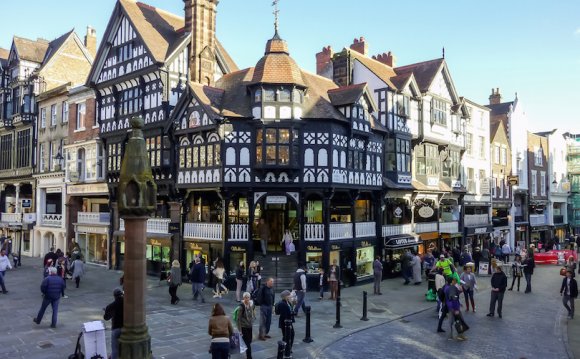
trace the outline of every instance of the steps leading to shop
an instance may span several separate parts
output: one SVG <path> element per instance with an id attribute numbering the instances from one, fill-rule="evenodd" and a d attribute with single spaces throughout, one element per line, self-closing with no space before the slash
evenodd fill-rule
<path id="1" fill-rule="evenodd" d="M 260 264 L 263 268 L 261 272 L 263 284 L 268 277 L 273 277 L 275 280 L 275 284 L 276 292 L 280 292 L 286 289 L 292 289 L 293 283 L 293 276 L 297 269 L 297 260 L 295 255 L 287 256 L 282 253 L 273 255 L 269 254 L 265 257 L 260 259 Z M 277 272 L 276 269 L 276 261 L 278 265 Z"/>

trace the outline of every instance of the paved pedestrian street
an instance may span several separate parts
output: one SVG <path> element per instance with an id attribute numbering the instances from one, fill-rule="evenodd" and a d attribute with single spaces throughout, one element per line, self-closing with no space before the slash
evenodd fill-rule
<path id="1" fill-rule="evenodd" d="M 471 328 L 466 342 L 447 341 L 447 336 L 435 333 L 436 317 L 433 303 L 426 302 L 424 298 L 426 283 L 420 286 L 403 286 L 400 279 L 385 280 L 382 284 L 384 296 L 369 295 L 368 316 L 370 321 L 362 321 L 362 290 L 373 291 L 370 284 L 342 290 L 341 329 L 335 329 L 335 302 L 329 300 L 317 301 L 317 293 L 309 293 L 308 304 L 312 306 L 312 344 L 302 343 L 305 333 L 305 320 L 303 312 L 297 319 L 294 358 L 407 358 L 414 357 L 429 358 L 463 357 L 470 358 L 567 358 L 562 335 L 566 322 L 558 292 L 561 281 L 556 266 L 538 267 L 533 279 L 534 293 L 530 295 L 508 292 L 504 301 L 504 319 L 485 317 L 489 299 L 489 278 L 480 278 L 480 292 L 476 296 L 478 312 L 464 315 Z M 83 322 L 102 319 L 103 309 L 113 299 L 112 292 L 117 285 L 120 272 L 89 266 L 78 290 L 68 281 L 67 298 L 60 301 L 58 325 L 56 329 L 50 329 L 50 308 L 47 313 L 39 326 L 31 322 L 41 305 L 40 284 L 42 278 L 41 259 L 25 258 L 21 268 L 7 272 L 6 281 L 9 293 L 0 297 L 0 314 L 3 319 L 2 334 L 0 338 L 0 358 L 62 359 L 73 353 L 76 339 Z M 207 317 L 215 300 L 206 292 L 207 304 L 200 304 L 191 300 L 191 287 L 185 283 L 179 290 L 180 304 L 171 306 L 166 286 L 150 276 L 147 291 L 147 319 L 155 358 L 209 358 L 208 350 L 210 338 L 207 333 Z M 271 334 L 273 338 L 265 342 L 255 340 L 252 345 L 254 358 L 274 358 L 276 354 L 276 342 L 282 338 L 274 315 Z M 226 307 L 227 314 L 233 311 L 235 293 L 231 293 L 221 301 Z M 256 338 L 258 329 L 256 320 L 254 332 Z M 111 333 L 107 330 L 107 342 Z"/>

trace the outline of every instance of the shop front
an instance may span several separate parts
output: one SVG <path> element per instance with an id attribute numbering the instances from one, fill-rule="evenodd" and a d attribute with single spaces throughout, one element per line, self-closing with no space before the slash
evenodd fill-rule
<path id="1" fill-rule="evenodd" d="M 108 265 L 109 251 L 108 226 L 100 226 L 94 225 L 92 226 L 75 224 L 75 240 L 84 256 L 84 260 L 88 263 L 106 266 Z"/>
<path id="2" fill-rule="evenodd" d="M 418 254 L 425 254 L 429 249 L 440 252 L 442 247 L 443 243 L 441 243 L 439 239 L 440 239 L 439 232 L 428 232 L 419 234 L 420 244 L 418 248 Z"/>
<path id="3" fill-rule="evenodd" d="M 170 269 L 170 257 L 172 245 L 171 240 L 171 235 L 169 234 L 148 233 L 148 237 L 146 243 L 147 274 L 152 275 L 159 275 L 161 271 Z M 125 251 L 125 242 L 124 231 L 118 231 L 114 233 L 117 237 L 118 254 L 118 267 L 122 269 L 123 267 Z"/>
<path id="4" fill-rule="evenodd" d="M 225 246 L 225 250 L 226 256 L 224 266 L 228 269 L 230 274 L 234 274 L 235 276 L 235 271 L 239 265 L 240 262 L 249 263 L 248 252 L 248 242 L 226 242 Z M 214 261 L 217 255 L 221 257 L 220 251 L 216 251 L 222 247 L 217 248 L 217 243 L 212 245 L 214 250 L 213 255 Z"/>
<path id="5" fill-rule="evenodd" d="M 399 276 L 401 273 L 401 258 L 405 251 L 410 250 L 418 251 L 422 244 L 418 236 L 410 235 L 396 235 L 383 238 L 383 251 L 384 267 L 383 272 L 385 277 L 392 278 Z"/>
<path id="6" fill-rule="evenodd" d="M 355 271 L 356 281 L 359 282 L 368 280 L 372 279 L 373 275 L 373 263 L 375 255 L 375 239 L 366 239 L 368 240 L 358 241 L 355 242 Z"/>
<path id="7" fill-rule="evenodd" d="M 551 229 L 547 226 L 530 226 L 530 243 L 534 244 L 538 249 L 542 249 L 547 250 L 546 247 L 550 248 L 554 244 L 553 240 L 551 236 Z"/>
<path id="8" fill-rule="evenodd" d="M 206 273 L 210 273 L 209 269 L 216 258 L 221 257 L 223 243 L 220 241 L 195 241 L 184 239 L 183 242 L 183 258 L 184 262 L 182 266 L 190 269 L 195 257 L 200 257 L 206 268 Z"/>
<path id="9" fill-rule="evenodd" d="M 531 240 L 531 236 L 528 236 L 528 225 L 526 224 L 516 224 L 515 229 L 515 243 L 523 243 L 526 248 L 531 244 L 534 244 L 538 249 L 537 244 L 538 246 L 538 240 L 535 241 Z"/>
<path id="10" fill-rule="evenodd" d="M 494 228 L 491 224 L 486 226 L 470 226 L 464 228 L 465 237 L 464 242 L 464 247 L 467 247 L 470 252 L 473 253 L 474 248 L 478 247 L 481 249 L 485 239 L 491 235 L 494 231 Z"/>

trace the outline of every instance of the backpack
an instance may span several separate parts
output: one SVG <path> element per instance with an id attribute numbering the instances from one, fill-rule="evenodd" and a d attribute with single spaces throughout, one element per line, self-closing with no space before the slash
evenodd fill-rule
<path id="1" fill-rule="evenodd" d="M 235 323 L 237 323 L 239 315 L 239 311 L 240 307 L 239 305 L 233 310 L 232 317 L 232 321 Z"/>
<path id="2" fill-rule="evenodd" d="M 260 306 L 263 295 L 263 286 L 258 289 L 254 290 L 251 294 L 251 298 L 256 306 Z"/>

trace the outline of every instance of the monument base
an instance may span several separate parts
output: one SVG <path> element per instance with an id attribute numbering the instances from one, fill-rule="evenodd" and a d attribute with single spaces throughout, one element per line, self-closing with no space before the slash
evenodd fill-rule
<path id="1" fill-rule="evenodd" d="M 151 346 L 151 338 L 148 333 L 148 329 L 146 325 L 135 327 L 123 327 L 121 333 L 119 340 L 119 357 L 123 359 L 152 359 Z"/>

